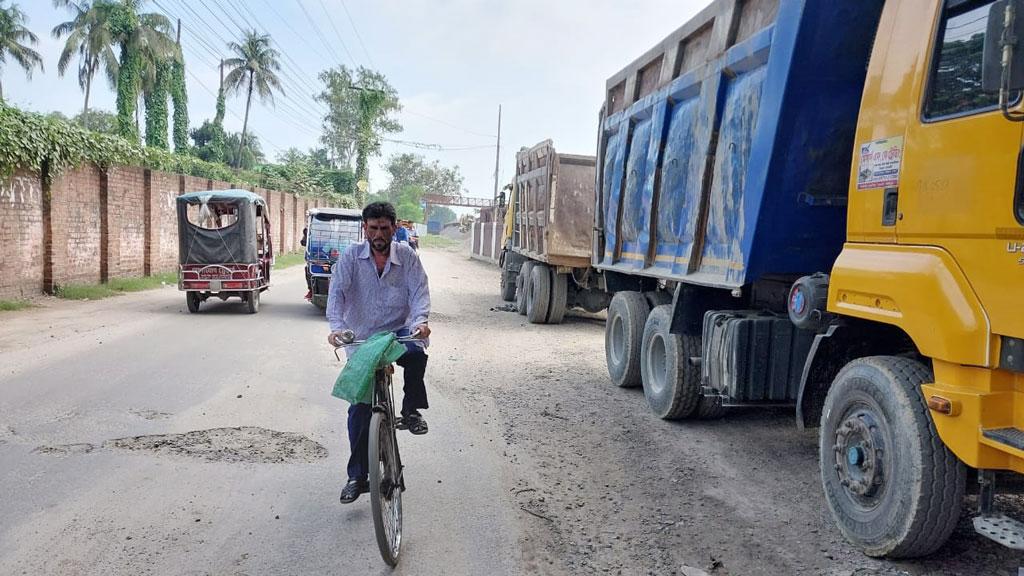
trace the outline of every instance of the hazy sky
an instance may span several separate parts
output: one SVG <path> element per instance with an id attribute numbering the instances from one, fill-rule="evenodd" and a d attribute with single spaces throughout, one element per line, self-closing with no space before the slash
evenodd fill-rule
<path id="1" fill-rule="evenodd" d="M 559 151 L 594 155 L 598 112 L 603 99 L 604 81 L 709 4 L 710 0 L 593 0 L 589 1 L 487 0 L 146 0 L 144 10 L 164 13 L 183 22 L 182 42 L 186 59 L 190 122 L 195 127 L 214 115 L 218 57 L 227 57 L 226 42 L 240 36 L 239 26 L 253 26 L 272 35 L 277 48 L 284 53 L 284 94 L 274 107 L 254 104 L 249 120 L 269 160 L 288 147 L 307 149 L 318 144 L 323 107 L 309 96 L 322 85 L 315 77 L 322 70 L 339 63 L 352 67 L 360 65 L 382 71 L 397 90 L 405 108 L 398 117 L 405 130 L 391 138 L 461 150 L 420 150 L 404 144 L 385 143 L 382 156 L 371 163 L 370 181 L 372 190 L 388 185 L 382 162 L 393 153 L 414 152 L 461 169 L 469 196 L 493 196 L 497 108 L 502 105 L 500 174 L 504 184 L 514 171 L 514 151 L 550 137 Z M 51 0 L 14 0 L 29 17 L 28 27 L 41 38 L 37 50 L 45 57 L 45 73 L 36 72 L 30 82 L 10 60 L 2 71 L 5 98 L 20 107 L 36 111 L 58 110 L 70 116 L 80 112 L 84 100 L 73 68 L 62 80 L 56 73 L 56 61 L 63 43 L 52 38 L 50 30 L 71 15 L 53 7 Z M 99 76 L 94 84 L 90 107 L 114 110 L 114 93 Z M 244 97 L 229 99 L 226 129 L 239 132 L 244 111 Z"/>

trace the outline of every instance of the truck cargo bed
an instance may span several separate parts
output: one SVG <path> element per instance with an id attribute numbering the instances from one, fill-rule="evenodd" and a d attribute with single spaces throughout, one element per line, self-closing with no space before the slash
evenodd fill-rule
<path id="1" fill-rule="evenodd" d="M 515 214 L 510 249 L 531 259 L 561 266 L 586 267 L 590 265 L 594 213 L 595 157 L 557 153 L 549 139 L 528 149 L 524 149 L 516 154 L 515 203 L 511 208 Z"/>
<path id="2" fill-rule="evenodd" d="M 868 57 L 883 1 L 819 2 L 811 0 L 719 0 L 608 82 L 599 143 L 597 221 L 593 263 L 597 268 L 726 288 L 738 287 L 769 274 L 802 274 L 829 269 L 844 240 L 846 197 L 855 130 Z"/>

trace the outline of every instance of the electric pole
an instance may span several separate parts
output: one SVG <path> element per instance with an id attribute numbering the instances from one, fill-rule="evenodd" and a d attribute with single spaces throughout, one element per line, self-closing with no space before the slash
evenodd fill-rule
<path id="1" fill-rule="evenodd" d="M 495 172 L 494 195 L 495 204 L 496 204 L 499 190 L 499 178 L 500 156 L 500 147 L 501 125 L 501 106 L 499 103 L 498 116 L 497 143 L 496 150 Z"/>

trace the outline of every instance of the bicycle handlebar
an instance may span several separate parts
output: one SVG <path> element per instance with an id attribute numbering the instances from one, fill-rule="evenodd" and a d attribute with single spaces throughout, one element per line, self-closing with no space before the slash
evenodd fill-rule
<path id="1" fill-rule="evenodd" d="M 350 330 L 342 331 L 340 342 L 334 345 L 335 350 L 363 344 L 367 342 L 367 340 L 354 340 L 354 333 Z M 402 343 L 423 340 L 420 336 L 421 333 L 418 329 L 417 331 L 407 336 L 402 336 L 396 337 L 396 341 Z"/>

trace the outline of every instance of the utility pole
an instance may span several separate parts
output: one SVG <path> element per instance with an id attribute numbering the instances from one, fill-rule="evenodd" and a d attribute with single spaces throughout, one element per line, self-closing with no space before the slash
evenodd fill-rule
<path id="1" fill-rule="evenodd" d="M 218 96 L 223 92 L 223 86 L 224 76 L 223 72 L 224 68 L 224 60 L 221 58 L 219 67 L 220 77 Z"/>
<path id="2" fill-rule="evenodd" d="M 499 186 L 499 178 L 500 156 L 500 147 L 501 125 L 501 106 L 499 103 L 498 116 L 497 143 L 496 150 L 495 173 L 494 196 L 495 204 L 497 201 Z"/>
<path id="3" fill-rule="evenodd" d="M 179 47 L 180 47 L 181 27 L 182 25 L 180 17 L 178 20 L 177 18 L 177 29 L 176 42 Z"/>

